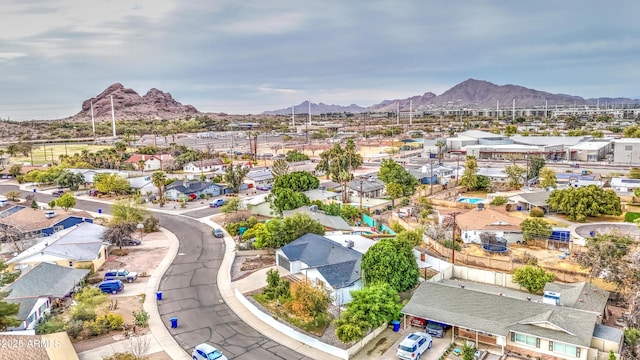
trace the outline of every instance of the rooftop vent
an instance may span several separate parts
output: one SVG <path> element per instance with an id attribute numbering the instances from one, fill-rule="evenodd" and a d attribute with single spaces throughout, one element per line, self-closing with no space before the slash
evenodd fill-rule
<path id="1" fill-rule="evenodd" d="M 48 219 L 52 218 L 56 216 L 56 213 L 53 211 L 45 211 L 44 214 L 47 219 Z"/>
<path id="2" fill-rule="evenodd" d="M 353 248 L 354 246 L 354 241 L 352 240 L 346 240 L 346 247 L 349 248 Z"/>
<path id="3" fill-rule="evenodd" d="M 545 291 L 543 297 L 542 302 L 546 304 L 556 305 L 560 305 L 560 294 L 558 293 L 553 292 L 549 291 Z"/>

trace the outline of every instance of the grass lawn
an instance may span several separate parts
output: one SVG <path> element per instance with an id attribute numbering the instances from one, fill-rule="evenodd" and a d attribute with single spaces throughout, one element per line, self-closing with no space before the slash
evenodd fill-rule
<path id="1" fill-rule="evenodd" d="M 76 153 L 80 154 L 83 150 L 87 150 L 91 152 L 95 152 L 112 146 L 87 144 L 66 144 L 46 145 L 38 144 L 33 146 L 33 165 L 40 165 L 51 162 L 53 154 L 53 160 L 59 161 L 59 155 L 68 155 L 70 156 Z M 22 154 L 16 154 L 16 156 L 10 158 L 11 163 L 31 163 L 31 156 L 22 156 Z M 45 157 L 45 150 L 46 152 L 46 160 Z"/>

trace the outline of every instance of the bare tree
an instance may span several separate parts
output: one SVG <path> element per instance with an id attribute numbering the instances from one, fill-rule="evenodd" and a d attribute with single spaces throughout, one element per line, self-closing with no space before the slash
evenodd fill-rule
<path id="1" fill-rule="evenodd" d="M 148 335 L 138 336 L 133 336 L 129 338 L 125 344 L 126 351 L 130 353 L 134 356 L 136 360 L 145 360 L 150 348 L 150 336 L 153 336 L 149 334 Z"/>

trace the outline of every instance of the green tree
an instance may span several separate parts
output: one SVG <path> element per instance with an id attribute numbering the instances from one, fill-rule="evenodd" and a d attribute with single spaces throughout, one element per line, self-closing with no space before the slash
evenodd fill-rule
<path id="1" fill-rule="evenodd" d="M 272 174 L 274 178 L 276 181 L 279 177 L 289 173 L 289 167 L 287 161 L 284 159 L 278 159 L 273 162 L 271 169 Z"/>
<path id="2" fill-rule="evenodd" d="M 257 248 L 279 248 L 291 242 L 308 233 L 324 235 L 325 231 L 324 227 L 318 222 L 306 214 L 298 213 L 284 219 L 274 218 L 268 221 L 262 226 L 255 231 L 255 241 L 254 246 Z"/>
<path id="3" fill-rule="evenodd" d="M 590 276 L 595 277 L 602 277 L 608 281 L 612 282 L 621 287 L 630 279 L 638 279 L 638 269 L 634 269 L 630 267 L 630 248 L 635 241 L 629 236 L 616 233 L 607 233 L 605 234 L 597 234 L 586 239 L 588 251 L 580 253 L 577 258 L 577 262 L 584 268 L 590 269 Z"/>
<path id="4" fill-rule="evenodd" d="M 63 170 L 60 174 L 55 180 L 58 186 L 71 189 L 73 191 L 77 191 L 80 185 L 84 184 L 85 180 L 83 175 L 79 173 L 74 173 L 68 170 Z"/>
<path id="5" fill-rule="evenodd" d="M 463 186 L 472 191 L 478 189 L 478 178 L 477 171 L 478 167 L 476 157 L 471 155 L 466 156 L 465 169 L 460 179 L 460 185 Z"/>
<path id="6" fill-rule="evenodd" d="M 233 213 L 238 211 L 240 209 L 242 202 L 240 198 L 238 197 L 231 197 L 221 208 L 221 212 L 225 214 Z"/>
<path id="7" fill-rule="evenodd" d="M 518 284 L 524 288 L 532 294 L 540 293 L 544 287 L 546 283 L 554 280 L 554 276 L 553 273 L 548 272 L 541 267 L 529 265 L 525 265 L 514 270 L 513 282 Z"/>
<path id="8" fill-rule="evenodd" d="M 443 147 L 444 149 L 446 147 L 446 143 L 441 140 L 437 140 L 435 144 L 435 145 L 438 149 L 438 157 L 441 161 L 443 157 Z"/>
<path id="9" fill-rule="evenodd" d="M 273 186 L 273 189 L 278 189 L 285 188 L 290 189 L 297 192 L 301 192 L 313 189 L 317 189 L 319 186 L 319 180 L 314 176 L 308 172 L 304 171 L 296 171 L 283 175 L 282 175 L 275 179 Z"/>
<path id="10" fill-rule="evenodd" d="M 131 223 L 138 224 L 143 222 L 145 218 L 148 214 L 148 211 L 143 207 L 133 202 L 124 200 L 115 203 L 111 205 L 111 212 L 112 214 L 111 223 Z"/>
<path id="11" fill-rule="evenodd" d="M 18 191 L 10 191 L 5 194 L 8 200 L 12 201 L 16 201 L 18 200 L 20 196 L 20 192 Z"/>
<path id="12" fill-rule="evenodd" d="M 342 184 L 342 203 L 348 203 L 348 184 L 353 178 L 353 171 L 362 165 L 363 160 L 361 155 L 357 152 L 355 142 L 350 138 L 343 149 L 340 144 L 335 144 L 333 148 L 320 153 L 320 160 L 316 166 L 316 171 L 326 173 L 328 177 L 331 177 L 332 181 Z"/>
<path id="13" fill-rule="evenodd" d="M 301 192 L 297 192 L 291 189 L 287 188 L 278 188 L 276 189 L 272 189 L 267 199 L 271 203 L 271 207 L 277 214 L 281 214 L 285 210 L 292 210 L 307 204 L 309 203 L 309 198 L 305 194 Z"/>
<path id="14" fill-rule="evenodd" d="M 631 125 L 633 126 L 628 126 L 624 129 L 623 133 L 623 137 L 628 138 L 640 138 L 640 125 Z"/>
<path id="15" fill-rule="evenodd" d="M 0 293 L 0 331 L 6 331 L 10 327 L 17 327 L 23 322 L 16 318 L 18 314 L 20 308 L 20 304 L 16 303 L 2 301 L 6 295 L 6 293 Z"/>
<path id="16" fill-rule="evenodd" d="M 517 126 L 513 125 L 507 125 L 506 127 L 505 125 L 504 135 L 507 136 L 512 136 L 516 134 L 517 134 Z"/>
<path id="17" fill-rule="evenodd" d="M 518 190 L 523 187 L 524 181 L 524 176 L 527 172 L 525 168 L 521 167 L 516 164 L 516 165 L 505 166 L 504 172 L 507 174 L 507 181 L 510 186 Z"/>
<path id="18" fill-rule="evenodd" d="M 398 292 L 402 292 L 415 286 L 419 276 L 419 269 L 413 251 L 413 247 L 407 242 L 394 239 L 382 239 L 375 244 L 363 255 L 361 265 L 364 280 L 365 284 L 372 284 L 380 282 L 388 284 Z"/>
<path id="19" fill-rule="evenodd" d="M 94 185 L 97 191 L 108 194 L 110 193 L 123 194 L 127 193 L 130 189 L 130 184 L 128 180 L 116 174 L 100 173 L 95 175 L 94 180 Z"/>
<path id="20" fill-rule="evenodd" d="M 524 240 L 548 239 L 552 232 L 552 228 L 551 224 L 540 218 L 527 218 L 520 224 L 523 234 Z"/>
<path id="21" fill-rule="evenodd" d="M 547 189 L 548 188 L 555 188 L 557 185 L 557 180 L 555 171 L 547 167 L 543 167 L 540 171 L 539 176 L 539 183 L 540 187 Z"/>
<path id="22" fill-rule="evenodd" d="M 391 159 L 384 159 L 381 163 L 380 170 L 377 177 L 383 182 L 388 185 L 391 183 L 395 183 L 401 186 L 402 190 L 402 195 L 409 196 L 415 193 L 416 188 L 418 185 L 418 180 L 407 170 L 401 165 Z"/>
<path id="23" fill-rule="evenodd" d="M 388 284 L 384 283 L 376 283 L 359 290 L 351 291 L 352 300 L 346 305 L 346 309 L 341 315 L 339 319 L 335 321 L 335 333 L 343 342 L 350 342 L 359 338 L 370 329 L 377 327 L 390 321 L 399 318 L 402 305 L 397 291 Z M 354 325 L 357 329 L 353 329 Z"/>
<path id="24" fill-rule="evenodd" d="M 528 178 L 531 179 L 538 177 L 540 174 L 541 169 L 544 168 L 545 164 L 545 159 L 541 156 L 530 156 L 528 159 Z"/>
<path id="25" fill-rule="evenodd" d="M 66 211 L 67 211 L 71 208 L 73 208 L 76 204 L 76 200 L 74 196 L 70 193 L 64 193 L 64 194 L 55 200 L 55 204 L 60 207 Z"/>
<path id="26" fill-rule="evenodd" d="M 241 163 L 234 166 L 232 164 L 225 167 L 225 172 L 223 176 L 225 183 L 233 189 L 234 193 L 238 192 L 243 182 L 245 177 L 250 169 L 247 167 L 243 167 Z"/>
<path id="27" fill-rule="evenodd" d="M 309 156 L 297 150 L 291 150 L 287 152 L 285 156 L 285 160 L 288 162 L 297 162 L 309 160 Z"/>
<path id="28" fill-rule="evenodd" d="M 627 176 L 628 178 L 635 179 L 640 179 L 640 168 L 636 167 L 632 168 L 631 168 Z"/>
<path id="29" fill-rule="evenodd" d="M 9 172 L 10 175 L 15 178 L 19 175 L 21 175 L 22 169 L 22 165 L 20 164 L 15 164 L 10 167 Z"/>
<path id="30" fill-rule="evenodd" d="M 547 202 L 552 209 L 556 209 L 567 214 L 570 220 L 581 222 L 585 221 L 587 216 L 593 217 L 603 215 L 609 215 L 618 216 L 622 213 L 620 199 L 613 190 L 606 190 L 594 185 L 576 188 L 571 187 L 563 190 L 555 190 L 551 193 Z"/>
<path id="31" fill-rule="evenodd" d="M 461 354 L 462 356 L 462 360 L 474 360 L 475 348 L 467 343 L 466 342 L 462 348 Z"/>
<path id="32" fill-rule="evenodd" d="M 395 200 L 403 195 L 404 191 L 401 185 L 397 183 L 393 182 L 386 184 L 386 190 L 387 194 L 391 197 L 392 201 L 392 206 L 395 206 Z"/>
<path id="33" fill-rule="evenodd" d="M 165 201 L 164 196 L 164 191 L 168 181 L 166 174 L 162 171 L 156 171 L 151 174 L 151 181 L 153 185 L 157 188 L 158 201 L 161 208 L 163 206 Z"/>
<path id="34" fill-rule="evenodd" d="M 417 246 L 423 242 L 423 229 L 420 228 L 412 231 L 405 230 L 400 232 L 395 236 L 398 241 L 403 241 L 408 243 L 413 247 Z"/>

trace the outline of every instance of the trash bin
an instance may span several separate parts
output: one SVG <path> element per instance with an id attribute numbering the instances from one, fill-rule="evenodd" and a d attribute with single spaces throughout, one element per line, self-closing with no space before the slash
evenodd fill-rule
<path id="1" fill-rule="evenodd" d="M 387 210 L 392 210 L 393 208 L 393 206 L 392 205 L 388 205 L 387 208 Z"/>
<path id="2" fill-rule="evenodd" d="M 172 317 L 174 318 L 170 318 L 171 328 L 177 328 L 178 324 L 178 318 L 176 317 Z"/>
<path id="3" fill-rule="evenodd" d="M 517 211 L 522 211 L 522 206 L 517 206 Z"/>
<path id="4" fill-rule="evenodd" d="M 102 212 L 102 208 L 98 208 L 98 213 L 101 214 Z"/>
<path id="5" fill-rule="evenodd" d="M 400 326 L 401 322 L 398 320 L 392 320 L 391 323 L 393 326 L 393 331 L 395 332 L 399 332 L 400 328 Z"/>
<path id="6" fill-rule="evenodd" d="M 157 292 L 156 293 L 156 299 L 158 300 L 162 300 L 162 293 L 163 292 L 159 291 Z"/>

